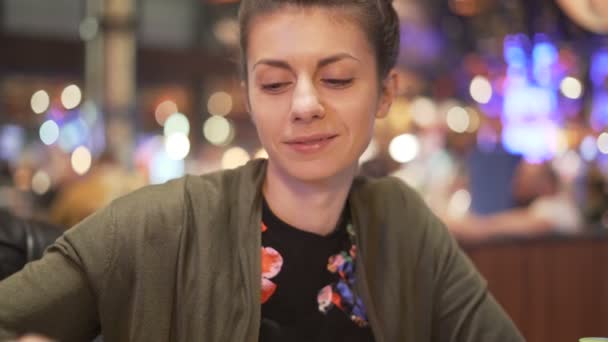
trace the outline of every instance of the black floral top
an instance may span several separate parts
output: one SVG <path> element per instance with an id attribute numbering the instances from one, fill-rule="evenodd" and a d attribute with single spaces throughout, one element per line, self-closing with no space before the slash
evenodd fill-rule
<path id="1" fill-rule="evenodd" d="M 343 217 L 333 233 L 327 236 L 322 236 L 297 229 L 282 221 L 272 213 L 267 204 L 264 202 L 261 228 L 262 232 L 262 323 L 260 329 L 260 341 L 266 342 L 277 341 L 374 341 L 367 319 L 365 308 L 355 289 L 355 261 L 357 248 L 354 242 L 354 235 L 347 219 L 348 214 L 344 212 Z"/>

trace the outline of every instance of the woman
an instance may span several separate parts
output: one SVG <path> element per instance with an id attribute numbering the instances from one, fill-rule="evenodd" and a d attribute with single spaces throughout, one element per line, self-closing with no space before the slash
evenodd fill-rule
<path id="1" fill-rule="evenodd" d="M 374 181 L 355 177 L 358 160 L 371 138 L 374 118 L 386 116 L 397 82 L 393 71 L 399 43 L 398 19 L 389 1 L 312 1 L 244 0 L 239 13 L 245 89 L 250 113 L 270 159 L 254 161 L 239 169 L 172 181 L 164 185 L 148 187 L 118 200 L 65 233 L 39 262 L 30 264 L 24 271 L 0 284 L 0 322 L 4 334 L 32 331 L 65 340 L 86 340 L 100 331 L 107 341 L 146 340 L 215 341 L 521 341 L 521 336 L 487 290 L 483 281 L 443 227 L 414 192 L 393 178 Z"/>

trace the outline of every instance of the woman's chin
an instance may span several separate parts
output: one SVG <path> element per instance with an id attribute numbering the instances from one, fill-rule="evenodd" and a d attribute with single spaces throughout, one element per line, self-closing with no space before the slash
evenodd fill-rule
<path id="1" fill-rule="evenodd" d="M 292 178 L 297 181 L 313 183 L 320 183 L 337 180 L 343 180 L 353 176 L 354 174 L 354 167 L 339 165 L 334 161 L 317 160 L 315 161 L 308 161 L 295 163 L 291 161 L 288 161 L 286 166 L 280 169 L 283 169 L 287 177 Z"/>

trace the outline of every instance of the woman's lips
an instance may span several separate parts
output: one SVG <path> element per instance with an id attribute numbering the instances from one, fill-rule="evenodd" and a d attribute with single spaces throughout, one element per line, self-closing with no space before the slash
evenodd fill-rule
<path id="1" fill-rule="evenodd" d="M 297 152 L 302 153 L 314 153 L 318 152 L 322 150 L 335 140 L 338 135 L 336 134 L 316 134 L 318 135 L 303 136 L 290 139 L 285 142 L 288 146 Z"/>

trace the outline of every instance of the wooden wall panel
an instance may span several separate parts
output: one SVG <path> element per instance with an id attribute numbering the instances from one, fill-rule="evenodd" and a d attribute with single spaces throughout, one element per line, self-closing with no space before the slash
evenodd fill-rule
<path id="1" fill-rule="evenodd" d="M 608 237 L 604 235 L 594 237 L 584 236 L 569 238 L 546 237 L 528 240 L 506 241 L 497 241 L 463 248 L 488 282 L 489 289 L 513 319 L 528 341 L 541 341 L 566 342 L 575 341 L 584 336 L 608 336 Z"/>

